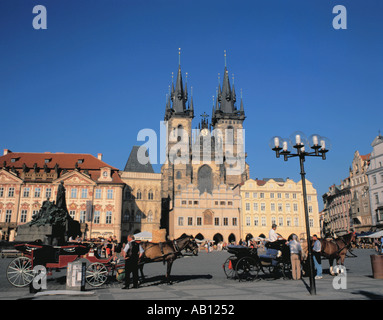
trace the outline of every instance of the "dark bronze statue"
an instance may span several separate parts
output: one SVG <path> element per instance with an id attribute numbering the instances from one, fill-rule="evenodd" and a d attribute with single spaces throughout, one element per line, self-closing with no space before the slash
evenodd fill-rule
<path id="1" fill-rule="evenodd" d="M 40 209 L 36 214 L 32 216 L 32 220 L 26 224 L 18 227 L 18 234 L 26 236 L 32 232 L 31 228 L 35 229 L 34 236 L 39 234 L 40 227 L 49 227 L 51 234 L 38 235 L 45 238 L 43 240 L 47 244 L 52 244 L 57 245 L 65 243 L 66 238 L 72 237 L 81 236 L 80 222 L 76 221 L 69 215 L 66 204 L 65 188 L 63 182 L 61 182 L 58 188 L 56 202 L 52 201 L 48 198 L 43 203 Z M 29 229 L 29 231 L 25 229 Z"/>

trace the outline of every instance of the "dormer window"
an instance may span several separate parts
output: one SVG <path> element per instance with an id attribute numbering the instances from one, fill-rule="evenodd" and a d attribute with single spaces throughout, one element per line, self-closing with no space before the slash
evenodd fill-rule
<path id="1" fill-rule="evenodd" d="M 50 162 L 52 160 L 50 159 L 45 159 L 44 162 L 46 164 Z"/>
<path id="2" fill-rule="evenodd" d="M 84 159 L 78 159 L 78 164 L 82 164 L 84 161 Z"/>

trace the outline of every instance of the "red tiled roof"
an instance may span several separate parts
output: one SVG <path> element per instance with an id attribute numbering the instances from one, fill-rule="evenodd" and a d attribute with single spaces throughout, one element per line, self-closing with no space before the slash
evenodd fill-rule
<path id="1" fill-rule="evenodd" d="M 4 166 L 4 161 L 6 166 L 10 168 L 14 167 L 16 171 L 22 170 L 24 163 L 29 169 L 33 169 L 34 165 L 36 164 L 38 168 L 43 169 L 45 164 L 48 169 L 54 169 L 57 163 L 60 169 L 66 169 L 67 171 L 71 171 L 75 169 L 77 163 L 79 172 L 84 172 L 86 169 L 92 180 L 97 181 L 100 176 L 100 168 L 107 167 L 112 169 L 112 183 L 124 183 L 121 179 L 118 173 L 118 169 L 109 165 L 96 157 L 90 154 L 57 153 L 31 153 L 9 152 L 9 153 L 0 157 L 0 168 Z M 46 160 L 50 160 L 47 163 Z"/>
<path id="2" fill-rule="evenodd" d="M 78 163 L 78 167 L 82 170 L 97 170 L 103 167 L 109 167 L 113 170 L 119 170 L 111 166 L 100 160 L 92 155 L 88 154 L 57 153 L 25 153 L 11 152 L 5 155 L 0 156 L 0 166 L 3 166 L 4 161 L 6 161 L 6 165 L 11 167 L 13 166 L 17 169 L 22 167 L 24 163 L 28 168 L 32 168 L 36 162 L 38 168 L 43 168 L 45 164 L 51 169 L 55 167 L 56 163 L 63 169 L 74 169 L 76 164 L 80 159 L 84 161 L 82 163 Z M 48 163 L 44 163 L 46 159 L 50 159 Z M 14 162 L 11 161 L 15 158 Z"/>

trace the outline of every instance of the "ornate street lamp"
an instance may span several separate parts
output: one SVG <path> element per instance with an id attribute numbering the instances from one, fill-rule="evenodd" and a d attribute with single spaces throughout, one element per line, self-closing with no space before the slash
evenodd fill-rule
<path id="1" fill-rule="evenodd" d="M 310 231 L 307 198 L 304 163 L 306 157 L 321 157 L 324 161 L 326 158 L 326 154 L 330 149 L 331 145 L 329 139 L 316 134 L 311 135 L 308 140 L 304 134 L 304 133 L 297 131 L 292 134 L 289 139 L 284 139 L 278 136 L 275 136 L 271 139 L 269 144 L 272 150 L 276 152 L 276 157 L 278 158 L 282 155 L 285 161 L 293 157 L 298 157 L 300 161 L 300 171 L 302 182 L 302 187 L 304 202 L 305 218 L 307 239 L 308 253 L 310 272 L 310 295 L 316 295 L 316 289 L 314 275 L 314 269 L 312 251 L 310 240 Z M 295 154 L 288 150 L 290 145 L 296 150 Z M 310 152 L 310 148 L 313 150 Z"/>

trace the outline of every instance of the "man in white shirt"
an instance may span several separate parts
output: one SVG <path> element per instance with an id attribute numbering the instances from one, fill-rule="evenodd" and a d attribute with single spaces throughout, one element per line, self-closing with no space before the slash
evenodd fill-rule
<path id="1" fill-rule="evenodd" d="M 278 240 L 278 235 L 275 230 L 276 230 L 277 226 L 278 225 L 274 224 L 273 223 L 272 228 L 269 232 L 269 237 L 268 237 L 270 242 L 274 242 L 274 241 Z"/>
<path id="2" fill-rule="evenodd" d="M 138 263 L 144 252 L 143 248 L 136 242 L 133 235 L 129 234 L 127 238 L 128 242 L 123 250 L 123 254 L 125 259 L 125 285 L 122 289 L 129 289 L 130 277 L 130 273 L 134 274 L 133 275 L 133 288 L 138 288 Z"/>

